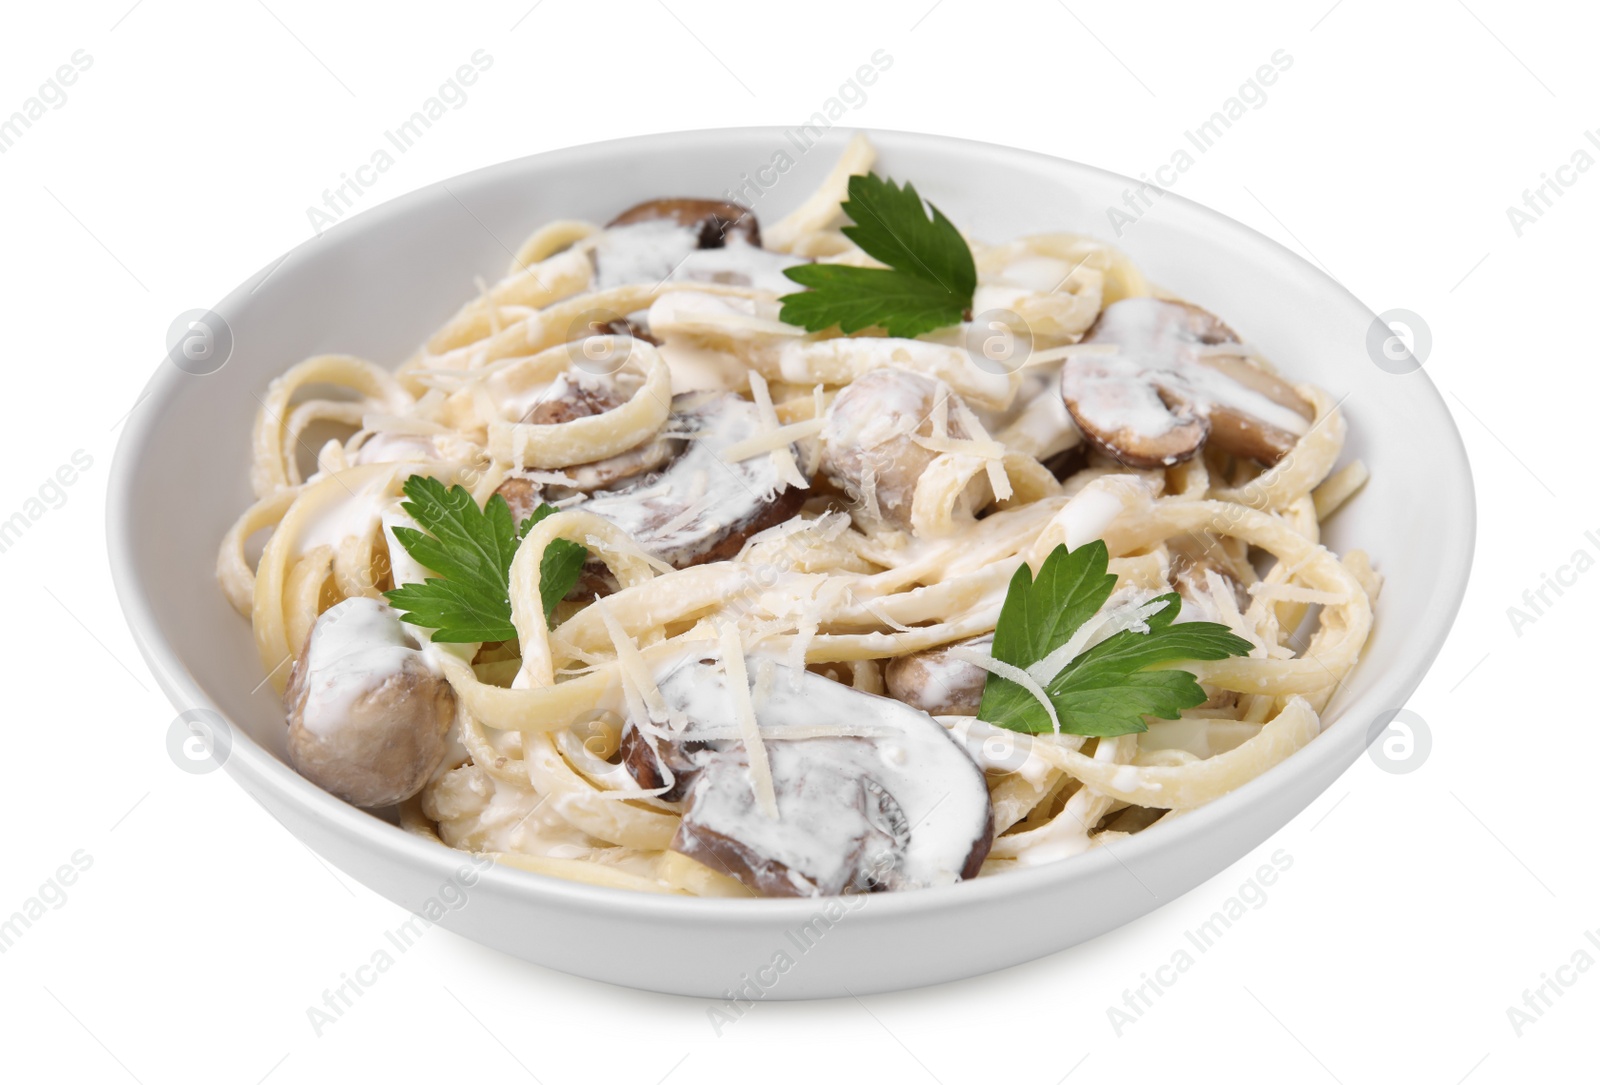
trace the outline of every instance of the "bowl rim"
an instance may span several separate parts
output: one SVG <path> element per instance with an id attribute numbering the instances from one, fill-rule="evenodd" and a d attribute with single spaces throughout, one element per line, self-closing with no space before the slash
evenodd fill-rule
<path id="1" fill-rule="evenodd" d="M 1068 890 L 1070 883 L 1095 879 L 1120 866 L 1142 884 L 1131 868 L 1156 862 L 1210 836 L 1216 826 L 1247 809 L 1305 787 L 1307 780 L 1343 758 L 1342 773 L 1368 744 L 1367 722 L 1349 710 L 1368 700 L 1398 709 L 1409 698 L 1441 651 L 1464 599 L 1476 544 L 1476 494 L 1466 448 L 1445 400 L 1421 367 L 1417 392 L 1438 415 L 1440 442 L 1429 447 L 1454 492 L 1453 522 L 1441 523 L 1436 582 L 1446 588 L 1442 605 L 1431 606 L 1412 623 L 1411 651 L 1399 663 L 1387 663 L 1364 692 L 1309 744 L 1233 791 L 1170 822 L 1071 858 L 946 886 L 873 896 L 872 913 L 884 919 L 979 906 L 1013 896 Z M 115 591 L 136 643 L 159 686 L 178 710 L 208 710 L 227 722 L 232 741 L 222 768 L 254 798 L 267 793 L 383 861 L 449 880 L 473 855 L 422 838 L 320 790 L 258 743 L 207 696 L 163 633 L 131 556 L 131 495 L 144 450 L 181 381 L 191 378 L 163 360 L 136 400 L 117 444 L 108 478 L 106 514 L 108 554 Z M 575 882 L 496 863 L 479 871 L 478 881 L 530 904 L 580 905 L 598 915 L 680 925 L 703 921 L 747 927 L 805 920 L 832 898 L 702 898 L 634 891 Z M 407 217 L 412 208 L 439 198 L 453 184 L 492 179 L 495 174 L 556 169 L 619 150 L 681 154 L 706 141 L 780 140 L 787 128 L 771 125 L 696 129 L 616 138 L 544 151 L 453 175 L 372 206 L 301 242 L 237 286 L 214 307 L 219 313 L 242 304 L 267 277 L 298 261 L 322 236 L 360 222 L 363 229 L 382 228 Z M 888 129 L 851 129 L 890 146 L 955 150 L 967 156 L 1018 162 L 1137 186 L 1131 177 L 1055 155 L 965 138 Z M 1375 320 L 1377 315 L 1330 275 L 1270 236 L 1170 190 L 1161 201 L 1286 257 Z M 1163 896 L 1152 891 L 1162 905 L 1183 894 Z"/>

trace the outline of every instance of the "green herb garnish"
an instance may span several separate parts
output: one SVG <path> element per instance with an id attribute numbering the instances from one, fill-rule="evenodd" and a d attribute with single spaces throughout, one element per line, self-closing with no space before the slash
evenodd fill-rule
<path id="1" fill-rule="evenodd" d="M 408 623 L 434 629 L 431 640 L 442 643 L 489 642 L 514 639 L 518 634 L 510 619 L 509 570 L 520 540 L 538 522 L 556 510 L 543 503 L 517 528 L 505 499 L 496 493 L 481 510 L 467 490 L 459 485 L 447 489 L 436 478 L 413 474 L 404 483 L 404 509 L 427 533 L 403 526 L 392 529 L 396 538 L 412 558 L 437 575 L 384 593 Z M 547 547 L 540 560 L 541 601 L 548 622 L 558 602 L 571 591 L 588 556 L 585 546 L 558 538 Z"/>
<path id="2" fill-rule="evenodd" d="M 873 325 L 883 328 L 890 336 L 907 338 L 967 319 L 978 279 L 972 253 L 956 227 L 933 205 L 926 207 L 910 182 L 899 188 L 892 182 L 870 174 L 850 176 L 844 211 L 855 223 L 842 229 L 845 235 L 887 268 L 863 268 L 831 264 L 808 264 L 786 269 L 784 275 L 810 290 L 783 296 L 782 321 L 817 332 L 836 325 L 847 334 Z"/>
<path id="3" fill-rule="evenodd" d="M 1076 656 L 1042 686 L 1056 712 L 1063 733 L 1106 737 L 1146 731 L 1145 715 L 1176 720 L 1181 710 L 1201 705 L 1208 698 L 1193 674 L 1164 665 L 1190 660 L 1213 660 L 1248 654 L 1253 646 L 1220 624 L 1204 622 L 1173 624 L 1181 605 L 1178 594 L 1158 596 L 1167 604 L 1145 620 L 1149 631 L 1122 630 Z M 1103 541 L 1097 540 L 1071 551 L 1060 545 L 1044 560 L 1036 580 L 1025 563 L 1014 574 L 997 624 L 992 653 L 997 660 L 1025 670 L 1067 643 L 1075 632 L 1100 609 L 1115 589 L 1116 576 L 1108 572 L 1108 551 Z M 987 678 L 977 717 L 998 726 L 1029 734 L 1054 730 L 1046 708 L 1021 685 L 991 672 Z"/>

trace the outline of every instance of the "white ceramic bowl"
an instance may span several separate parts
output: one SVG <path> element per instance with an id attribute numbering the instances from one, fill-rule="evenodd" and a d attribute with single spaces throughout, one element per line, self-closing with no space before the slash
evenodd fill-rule
<path id="1" fill-rule="evenodd" d="M 1426 376 L 1373 354 L 1375 315 L 1322 272 L 1261 234 L 1170 193 L 1116 239 L 1153 281 L 1216 312 L 1294 377 L 1316 382 L 1345 403 L 1351 455 L 1363 457 L 1374 474 L 1363 493 L 1328 526 L 1332 546 L 1366 548 L 1387 578 L 1372 639 L 1318 740 L 1225 798 L 1179 820 L 1068 861 L 945 888 L 856 898 L 842 916 L 813 900 L 697 900 L 590 887 L 505 868 L 487 869 L 442 924 L 462 935 L 550 968 L 635 987 L 718 998 L 750 979 L 770 998 L 819 997 L 911 987 L 968 976 L 1025 961 L 1096 936 L 1188 891 L 1255 847 L 1320 794 L 1367 747 L 1374 720 L 1405 702 L 1440 649 L 1466 587 L 1474 536 L 1474 497 L 1466 455 L 1443 402 Z M 259 393 L 284 368 L 312 353 L 340 350 L 395 364 L 474 292 L 473 276 L 497 277 L 531 227 L 564 216 L 602 221 L 645 197 L 722 194 L 751 181 L 742 198 L 767 222 L 795 206 L 829 170 L 845 134 L 837 130 L 803 153 L 783 129 L 748 128 L 650 136 L 558 151 L 490 167 L 399 198 L 343 221 L 216 305 L 233 332 L 233 354 L 218 372 L 194 376 L 164 361 L 127 426 L 115 459 L 109 497 L 109 554 L 120 600 L 149 667 L 176 707 L 217 711 L 233 725 L 224 768 L 296 835 L 345 872 L 416 912 L 464 867 L 467 856 L 429 843 L 321 792 L 284 763 L 284 712 L 263 679 L 246 622 L 229 608 L 212 579 L 218 540 L 248 502 L 248 439 Z M 934 136 L 874 132 L 882 172 L 908 180 L 972 235 L 994 241 L 1051 229 L 1112 236 L 1107 214 L 1137 182 L 1098 169 L 1022 151 Z"/>

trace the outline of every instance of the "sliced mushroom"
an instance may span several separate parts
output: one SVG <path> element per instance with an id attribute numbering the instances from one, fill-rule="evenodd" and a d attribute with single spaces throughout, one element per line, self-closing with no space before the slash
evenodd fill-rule
<path id="1" fill-rule="evenodd" d="M 527 478 L 513 476 L 505 480 L 495 492 L 506 500 L 515 524 L 520 525 L 541 505 L 547 503 L 547 497 L 558 498 L 558 493 L 546 493 L 545 487 Z M 587 601 L 599 596 L 607 596 L 619 589 L 619 583 L 603 562 L 592 560 L 585 563 L 574 586 L 565 598 L 571 601 Z"/>
<path id="2" fill-rule="evenodd" d="M 520 421 L 540 425 L 554 425 L 604 413 L 624 404 L 628 398 L 614 382 L 605 378 L 579 371 L 568 371 L 558 375 L 543 392 L 539 399 Z"/>
<path id="3" fill-rule="evenodd" d="M 679 275 L 692 256 L 699 250 L 723 250 L 732 241 L 744 250 L 759 250 L 760 238 L 756 217 L 748 209 L 725 201 L 702 199 L 658 199 L 638 204 L 614 218 L 594 240 L 591 252 L 598 287 L 605 289 L 634 283 L 657 283 Z"/>
<path id="4" fill-rule="evenodd" d="M 750 209 L 734 202 L 701 198 L 661 198 L 643 202 L 624 211 L 607 224 L 608 228 L 655 221 L 669 221 L 695 232 L 699 249 L 722 248 L 730 234 L 740 237 L 751 246 L 761 247 L 758 219 Z"/>
<path id="5" fill-rule="evenodd" d="M 353 596 L 320 615 L 293 669 L 286 693 L 289 726 L 288 751 L 291 764 L 312 783 L 356 805 L 369 808 L 389 806 L 416 795 L 443 760 L 448 750 L 447 736 L 455 716 L 456 698 L 448 682 L 434 669 L 395 610 L 374 599 Z"/>
<path id="6" fill-rule="evenodd" d="M 683 441 L 659 435 L 637 447 L 599 461 L 568 466 L 559 472 L 541 472 L 536 480 L 514 475 L 497 489 L 511 506 L 519 524 L 543 499 L 560 500 L 578 493 L 586 493 L 615 487 L 663 466 L 681 451 Z M 603 413 L 621 406 L 629 397 L 612 377 L 569 370 L 553 380 L 521 421 L 536 424 L 558 424 Z"/>
<path id="7" fill-rule="evenodd" d="M 1089 444 L 1129 467 L 1142 469 L 1169 466 L 1194 457 L 1204 445 L 1209 425 L 1186 407 L 1170 408 L 1143 368 L 1119 356 L 1084 355 L 1069 360 L 1063 368 L 1062 394 L 1070 413 Z"/>
<path id="8" fill-rule="evenodd" d="M 951 648 L 976 649 L 988 654 L 993 642 L 993 635 L 989 634 L 948 645 L 891 659 L 885 668 L 884 677 L 889 694 L 898 700 L 933 715 L 977 715 L 988 673 L 977 665 L 952 655 Z"/>
<path id="9" fill-rule="evenodd" d="M 763 452 L 731 464 L 721 459 L 722 450 L 762 432 L 761 418 L 754 404 L 733 393 L 699 392 L 676 396 L 664 433 L 687 443 L 687 450 L 660 472 L 641 479 L 628 486 L 595 495 L 581 507 L 607 519 L 629 534 L 643 549 L 678 569 L 734 556 L 750 536 L 796 515 L 807 491 L 785 486 L 770 455 Z"/>
<path id="10" fill-rule="evenodd" d="M 1229 327 L 1205 309 L 1183 302 L 1143 297 L 1123 299 L 1105 308 L 1082 342 L 1115 345 L 1115 354 L 1078 353 L 1063 366 L 1061 392 L 1074 421 L 1093 445 L 1129 466 L 1143 468 L 1169 466 L 1196 455 L 1208 439 L 1221 451 L 1271 464 L 1283 458 L 1309 427 L 1313 409 L 1285 382 L 1227 347 L 1240 341 Z"/>
<path id="11" fill-rule="evenodd" d="M 593 334 L 600 335 L 626 335 L 659 346 L 662 342 L 649 331 L 648 310 L 636 313 L 625 319 L 614 319 L 592 324 Z"/>
<path id="12" fill-rule="evenodd" d="M 960 398 L 937 380 L 906 370 L 885 368 L 870 371 L 842 389 L 829 407 L 822 433 L 821 471 L 860 505 L 866 518 L 909 530 L 916 484 L 939 453 L 916 442 L 915 437 L 933 437 L 938 399 L 944 395 L 948 435 L 961 440 L 969 436 L 957 417 Z M 974 512 L 991 496 L 985 480 L 979 476 L 962 496 Z"/>
<path id="13" fill-rule="evenodd" d="M 1240 356 L 1224 354 L 1202 354 L 1195 370 L 1184 374 L 1184 381 L 1163 384 L 1164 394 L 1206 404 L 1211 443 L 1228 454 L 1274 465 L 1289 453 L 1314 417 L 1314 411 L 1286 382 Z"/>
<path id="14" fill-rule="evenodd" d="M 495 492 L 506 501 L 511 511 L 514 523 L 519 525 L 529 517 L 543 502 L 543 488 L 537 483 L 524 477 L 512 476 L 503 481 Z"/>
<path id="15" fill-rule="evenodd" d="M 643 789 L 659 791 L 658 797 L 669 802 L 681 801 L 685 797 L 710 747 L 708 742 L 680 736 L 673 741 L 654 741 L 630 721 L 623 726 L 616 759 Z"/>
<path id="16" fill-rule="evenodd" d="M 605 288 L 638 283 L 659 283 L 670 279 L 759 288 L 777 294 L 790 292 L 795 285 L 782 274 L 785 268 L 806 262 L 805 258 L 764 250 L 755 213 L 739 204 L 713 199 L 658 199 L 639 204 L 616 217 L 593 241 L 591 251 L 598 286 Z"/>
<path id="17" fill-rule="evenodd" d="M 930 716 L 892 699 L 863 693 L 823 676 L 752 658 L 745 668 L 776 800 L 777 818 L 768 817 L 757 802 L 746 748 L 736 735 L 736 712 L 724 669 L 716 659 L 692 658 L 657 681 L 670 712 L 688 719 L 687 725 L 669 740 L 653 740 L 683 785 L 687 808 L 670 848 L 733 877 L 766 896 L 815 896 L 949 884 L 976 874 L 993 840 L 993 814 L 983 773 L 963 748 Z M 854 728 L 864 737 L 795 737 L 829 726 Z M 663 777 L 658 769 L 639 778 L 643 786 Z"/>

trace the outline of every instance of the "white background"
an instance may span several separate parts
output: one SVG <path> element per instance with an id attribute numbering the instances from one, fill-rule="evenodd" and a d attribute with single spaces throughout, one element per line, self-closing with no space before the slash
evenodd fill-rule
<path id="1" fill-rule="evenodd" d="M 0 1073 L 9 1079 L 181 1081 L 764 1081 L 1117 1082 L 1177 1076 L 1245 1082 L 1462 1082 L 1589 1079 L 1600 971 L 1560 973 L 1576 982 L 1519 1036 L 1506 1011 L 1582 949 L 1600 920 L 1593 838 L 1593 623 L 1600 573 L 1586 572 L 1518 635 L 1506 611 L 1582 549 L 1600 557 L 1600 504 L 1593 493 L 1595 248 L 1600 170 L 1585 174 L 1518 238 L 1505 209 L 1571 157 L 1597 115 L 1594 34 L 1577 7 L 1501 0 L 1173 5 L 1085 0 L 753 3 L 488 0 L 474 5 L 326 4 L 304 0 L 15 5 L 0 36 L 0 117 L 15 109 L 80 48 L 93 59 L 66 97 L 0 156 L 0 277 L 6 362 L 0 519 L 16 511 L 79 448 L 93 465 L 0 561 L 8 683 L 0 915 L 9 915 L 79 850 L 93 864 L 0 959 Z M 1256 854 L 1163 908 L 1083 947 L 978 980 L 903 994 L 811 1004 L 763 1003 L 717 1036 L 700 1001 L 638 993 L 553 974 L 434 929 L 320 1038 L 305 1014 L 406 917 L 398 908 L 323 865 L 225 777 L 179 772 L 164 747 L 172 712 L 145 671 L 112 596 L 102 544 L 104 487 L 119 422 L 160 357 L 169 321 L 208 304 L 312 233 L 306 212 L 478 48 L 495 58 L 463 107 L 447 115 L 361 199 L 362 209 L 467 169 L 551 148 L 650 131 L 802 121 L 878 48 L 894 63 L 843 123 L 937 132 L 1022 146 L 1136 175 L 1153 170 L 1278 48 L 1294 65 L 1177 187 L 1315 259 L 1376 310 L 1414 310 L 1432 331 L 1428 366 L 1469 444 L 1482 511 L 1476 570 L 1456 631 L 1410 707 L 1426 721 L 1433 749 L 1414 773 L 1387 773 L 1366 758 Z M 1120 1036 L 1106 1014 L 1280 848 L 1294 863 L 1253 909 Z M 995 915 L 993 923 L 1050 924 L 1042 915 Z"/>

